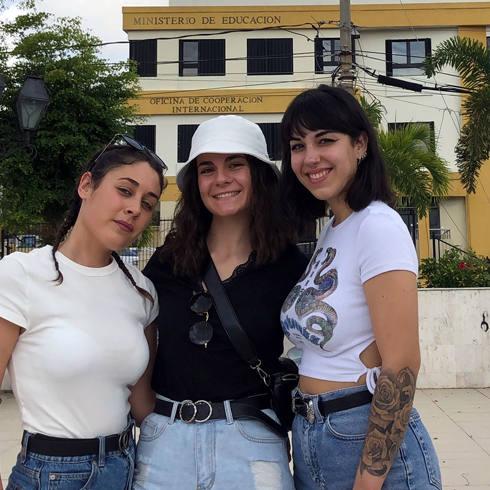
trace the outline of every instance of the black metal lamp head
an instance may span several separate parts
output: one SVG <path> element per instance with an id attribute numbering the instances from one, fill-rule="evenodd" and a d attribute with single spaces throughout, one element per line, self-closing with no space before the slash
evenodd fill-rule
<path id="1" fill-rule="evenodd" d="M 17 110 L 20 128 L 25 131 L 35 131 L 37 128 L 41 119 L 49 104 L 49 96 L 45 86 L 44 82 L 40 77 L 28 76 L 19 93 L 17 100 Z"/>

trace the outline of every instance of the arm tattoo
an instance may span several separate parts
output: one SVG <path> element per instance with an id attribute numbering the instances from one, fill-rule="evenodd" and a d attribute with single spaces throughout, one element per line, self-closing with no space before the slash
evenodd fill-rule
<path id="1" fill-rule="evenodd" d="M 360 475 L 365 471 L 372 475 L 380 477 L 386 476 L 394 460 L 405 433 L 409 421 L 415 390 L 415 374 L 407 367 L 397 373 L 384 369 L 378 378 L 372 402 L 368 428 L 360 464 Z"/>

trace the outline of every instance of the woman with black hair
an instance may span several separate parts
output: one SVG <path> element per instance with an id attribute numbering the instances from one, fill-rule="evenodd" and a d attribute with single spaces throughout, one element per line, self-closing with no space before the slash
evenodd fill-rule
<path id="1" fill-rule="evenodd" d="M 241 325 L 256 350 L 265 372 L 277 372 L 279 358 L 283 349 L 283 336 L 279 318 L 281 306 L 288 292 L 305 268 L 307 260 L 291 242 L 280 208 L 277 169 L 268 157 L 265 138 L 258 125 L 238 116 L 218 116 L 201 124 L 193 136 L 189 159 L 177 175 L 177 183 L 182 192 L 171 231 L 162 247 L 156 251 L 143 272 L 154 282 L 159 297 L 160 313 L 158 320 L 159 342 L 152 382 L 157 397 L 155 410 L 143 420 L 138 444 L 134 488 L 147 490 L 212 488 L 216 490 L 267 488 L 281 490 L 293 489 L 293 482 L 289 470 L 286 438 L 270 428 L 277 425 L 268 390 L 260 376 L 242 359 L 227 335 L 216 309 L 216 299 L 207 292 L 203 279 L 211 259 Z"/>
<path id="2" fill-rule="evenodd" d="M 356 99 L 342 89 L 322 85 L 299 94 L 290 104 L 282 120 L 283 162 L 283 187 L 288 214 L 298 227 L 326 214 L 327 206 L 333 215 L 321 233 L 316 249 L 305 273 L 291 291 L 282 308 L 281 321 L 287 337 L 302 350 L 299 385 L 294 395 L 293 452 L 295 485 L 298 490 L 424 489 L 441 488 L 439 465 L 431 440 L 413 405 L 416 379 L 420 363 L 417 308 L 417 256 L 409 233 L 399 214 L 391 207 L 393 199 L 374 130 Z"/>
<path id="3" fill-rule="evenodd" d="M 130 390 L 147 368 L 149 357 L 148 340 L 155 336 L 154 328 L 148 326 L 158 314 L 158 301 L 152 283 L 132 266 L 126 266 L 117 253 L 135 240 L 149 223 L 164 186 L 165 165 L 160 158 L 129 137 L 117 135 L 112 142 L 123 139 L 124 145 L 110 144 L 92 158 L 78 182 L 72 204 L 53 244 L 25 253 L 16 252 L 0 260 L 0 382 L 8 366 L 24 429 L 21 449 L 6 490 L 63 489 L 127 490 L 131 488 L 135 450 L 128 401 Z M 145 411 L 146 399 L 137 396 L 134 412 Z"/>

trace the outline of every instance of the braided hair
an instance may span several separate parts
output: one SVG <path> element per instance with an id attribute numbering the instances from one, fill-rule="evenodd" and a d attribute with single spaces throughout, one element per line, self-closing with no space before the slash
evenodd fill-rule
<path id="1" fill-rule="evenodd" d="M 89 161 L 77 182 L 69 209 L 66 213 L 62 224 L 58 230 L 52 248 L 52 256 L 57 274 L 57 276 L 54 280 L 59 286 L 63 281 L 63 275 L 60 269 L 56 254 L 61 244 L 66 238 L 76 222 L 81 208 L 82 201 L 78 193 L 78 184 L 83 174 L 88 171 L 92 174 L 92 184 L 95 189 L 99 186 L 106 174 L 111 170 L 124 165 L 130 165 L 134 163 L 143 161 L 148 163 L 159 175 L 161 191 L 163 190 L 166 184 L 161 167 L 143 151 L 136 150 L 128 145 L 111 145 L 105 149 L 96 153 Z M 153 302 L 154 300 L 150 293 L 139 286 L 117 252 L 113 251 L 111 255 L 130 282 L 141 295 Z"/>

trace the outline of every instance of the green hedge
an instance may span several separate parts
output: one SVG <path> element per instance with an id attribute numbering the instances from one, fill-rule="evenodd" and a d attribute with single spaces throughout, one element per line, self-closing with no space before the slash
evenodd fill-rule
<path id="1" fill-rule="evenodd" d="M 419 277 L 420 286 L 430 288 L 452 288 L 475 287 L 490 287 L 490 259 L 478 256 L 472 253 L 466 253 L 457 249 L 449 249 L 438 261 L 432 258 L 424 259 L 421 262 Z"/>

